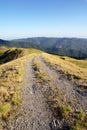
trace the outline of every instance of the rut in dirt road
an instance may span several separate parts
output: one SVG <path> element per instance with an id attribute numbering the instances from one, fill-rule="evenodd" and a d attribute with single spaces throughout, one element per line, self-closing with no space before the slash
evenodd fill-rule
<path id="1" fill-rule="evenodd" d="M 51 130 L 50 128 L 50 124 L 53 117 L 52 118 L 52 114 L 48 106 L 42 93 L 40 89 L 40 86 L 36 83 L 35 78 L 32 71 L 32 59 L 34 58 L 31 58 L 27 63 L 25 71 L 23 86 L 21 92 L 22 99 L 22 103 L 18 111 L 12 121 L 9 122 L 8 126 L 8 130 Z"/>
<path id="2" fill-rule="evenodd" d="M 67 104 L 72 106 L 75 110 L 82 109 L 86 112 L 87 112 L 87 96 L 81 95 L 82 94 L 78 93 L 78 90 L 77 92 L 78 88 L 76 88 L 76 86 L 70 81 L 65 78 L 63 78 L 63 74 L 61 77 L 61 74 L 57 72 L 45 63 L 42 56 L 40 55 L 39 54 L 38 61 L 42 67 L 43 72 L 44 71 L 50 76 L 51 80 L 50 84 L 48 85 L 56 87 L 60 90 L 64 97 L 65 97 L 66 101 Z M 68 103 L 72 101 L 73 101 L 77 102 L 74 104 L 70 104 Z"/>
<path id="3" fill-rule="evenodd" d="M 40 66 L 38 73 L 43 72 L 45 72 L 47 75 L 49 79 L 49 82 L 46 83 L 38 82 L 38 78 L 35 75 L 35 73 L 33 67 L 33 61 L 34 57 L 33 57 L 27 62 L 25 72 L 22 89 L 21 88 L 21 93 L 22 103 L 20 107 L 19 106 L 18 111 L 14 117 L 7 125 L 8 125 L 8 129 L 5 130 L 70 130 L 69 127 L 68 122 L 64 119 L 63 118 L 61 119 L 57 116 L 56 118 L 53 112 L 52 114 L 52 112 L 48 100 L 46 94 L 49 96 L 53 96 L 54 95 L 50 95 L 50 88 L 56 89 L 54 88 L 56 88 L 60 91 L 63 96 L 62 99 L 65 97 L 67 106 L 68 105 L 71 105 L 71 107 L 77 110 L 77 109 L 81 108 L 84 110 L 86 110 L 87 103 L 86 99 L 80 95 L 79 94 L 75 88 L 74 84 L 69 81 L 65 78 L 62 78 L 61 75 L 45 63 L 41 55 L 38 55 L 38 58 L 36 58 L 38 64 L 39 62 Z M 71 100 L 75 100 L 76 102 L 76 104 L 69 104 Z M 60 99 L 61 98 L 57 99 L 60 100 Z M 58 92 L 57 95 L 58 97 Z M 61 105 L 63 105 L 62 103 Z"/>

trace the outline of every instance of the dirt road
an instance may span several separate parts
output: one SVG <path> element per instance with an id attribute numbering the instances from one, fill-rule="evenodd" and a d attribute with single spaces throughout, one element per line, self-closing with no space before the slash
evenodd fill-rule
<path id="1" fill-rule="evenodd" d="M 27 62 L 24 77 L 23 84 L 21 92 L 22 103 L 12 120 L 9 121 L 7 125 L 7 129 L 5 130 L 63 130 L 69 130 L 68 126 L 64 128 L 65 122 L 64 120 L 60 121 L 55 119 L 47 103 L 46 97 L 44 91 L 43 84 L 37 82 L 37 80 L 34 74 L 34 72 L 32 68 L 32 63 L 33 57 Z M 85 110 L 86 112 L 87 104 L 87 96 L 85 97 L 79 94 L 77 90 L 75 88 L 72 83 L 65 79 L 60 77 L 60 76 L 56 71 L 51 68 L 45 63 L 44 64 L 43 60 L 41 56 L 38 56 L 38 61 L 41 67 L 40 70 L 45 72 L 49 75 L 50 81 L 48 85 L 47 83 L 48 88 L 50 86 L 54 86 L 58 88 L 65 97 L 66 98 L 66 102 L 68 103 L 72 100 L 76 100 L 77 103 L 72 105 L 75 109 L 81 108 Z"/>

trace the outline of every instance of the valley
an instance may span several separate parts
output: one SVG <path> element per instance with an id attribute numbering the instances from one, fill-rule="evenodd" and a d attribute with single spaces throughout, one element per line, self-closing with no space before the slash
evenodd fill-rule
<path id="1" fill-rule="evenodd" d="M 67 56 L 72 57 L 78 59 L 83 59 L 87 58 L 87 39 L 83 38 L 58 38 L 54 37 L 56 38 L 52 37 L 33 37 L 31 38 L 17 39 L 6 41 L 8 40 L 0 40 L 0 46 L 12 47 L 21 48 L 33 48 L 41 50 L 49 53 L 52 54 L 63 56 Z"/>

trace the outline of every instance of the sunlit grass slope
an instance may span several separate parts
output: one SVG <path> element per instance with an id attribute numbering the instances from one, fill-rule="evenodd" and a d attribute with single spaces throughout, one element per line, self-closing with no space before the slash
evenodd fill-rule
<path id="1" fill-rule="evenodd" d="M 3 46 L 0 46 L 0 55 L 2 55 L 6 50 L 7 52 L 8 48 Z"/>
<path id="2" fill-rule="evenodd" d="M 51 55 L 46 53 L 43 53 L 43 55 L 45 62 L 46 62 L 50 65 L 54 67 L 55 65 L 55 67 L 58 71 L 58 67 L 60 69 L 62 73 L 66 74 L 69 79 L 72 80 L 76 80 L 76 84 L 77 83 L 83 86 L 87 86 L 87 60 L 77 60 L 72 58 L 60 56 Z"/>
<path id="3" fill-rule="evenodd" d="M 87 60 L 79 60 L 68 57 L 65 57 L 65 61 L 66 60 L 72 63 L 73 63 L 78 66 L 82 68 L 86 68 L 87 70 Z"/>
<path id="4" fill-rule="evenodd" d="M 0 64 L 3 64 L 16 59 L 26 55 L 28 52 L 28 50 L 26 49 L 21 49 L 11 48 L 2 53 L 2 55 L 0 57 Z"/>
<path id="5" fill-rule="evenodd" d="M 9 55 L 11 58 L 11 62 L 9 59 L 7 63 L 6 62 L 1 65 L 0 66 L 0 120 L 5 119 L 3 120 L 7 120 L 10 117 L 17 106 L 20 105 L 20 89 L 23 78 L 24 68 L 25 68 L 25 64 L 28 60 L 30 58 L 33 56 L 39 54 L 37 53 L 41 53 L 41 51 L 33 49 L 19 49 L 13 48 L 9 50 L 9 54 L 11 51 L 11 55 Z M 8 54 L 7 56 L 4 57 L 8 59 Z M 19 52 L 21 51 L 21 53 L 17 53 Z M 15 52 L 15 56 L 14 54 Z"/>
<path id="6" fill-rule="evenodd" d="M 73 100 L 71 99 L 68 103 L 65 97 L 57 87 L 56 88 L 51 86 L 50 89 L 50 96 L 48 91 L 44 94 L 47 95 L 48 103 L 50 107 L 53 112 L 54 116 L 61 118 L 59 119 L 64 119 L 68 122 L 69 130 L 87 130 L 87 115 L 84 111 L 84 110 L 79 107 L 77 110 L 76 108 L 72 106 L 79 103 L 75 100 Z M 58 56 L 52 55 L 45 53 L 42 54 L 44 62 L 47 63 L 48 66 L 50 66 L 50 70 L 52 68 L 56 70 L 64 78 L 68 78 L 68 80 L 70 80 L 75 81 L 75 82 L 78 86 L 82 87 L 82 91 L 84 87 L 85 88 L 87 88 L 87 61 L 85 60 L 78 60 L 71 58 L 62 56 Z"/>
<path id="7" fill-rule="evenodd" d="M 4 120 L 8 120 L 16 109 L 15 108 L 21 103 L 20 96 L 20 90 L 22 83 L 23 79 L 23 75 L 26 62 L 33 56 L 40 54 L 43 56 L 45 62 L 56 69 L 57 70 L 61 73 L 65 75 L 70 80 L 75 80 L 76 83 L 85 87 L 87 86 L 87 61 L 85 60 L 77 60 L 72 58 L 60 56 L 51 55 L 51 54 L 44 53 L 41 51 L 33 49 L 26 49 L 18 48 L 20 49 L 14 48 L 8 48 L 2 47 L 1 51 L 0 52 L 0 89 L 0 121 Z M 36 73 L 36 76 L 42 80 L 43 80 L 43 78 L 41 74 L 45 74 L 43 73 Z M 66 108 L 69 112 L 69 109 L 64 106 L 59 110 L 65 112 Z M 34 60 L 34 66 L 33 64 L 34 69 L 38 69 L 38 65 L 39 66 Z M 44 80 L 45 82 L 47 81 L 45 80 Z M 0 129 L 1 130 L 1 127 Z"/>

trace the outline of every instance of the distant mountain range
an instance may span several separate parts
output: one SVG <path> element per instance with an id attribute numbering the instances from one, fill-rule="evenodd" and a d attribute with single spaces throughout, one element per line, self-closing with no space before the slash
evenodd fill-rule
<path id="1" fill-rule="evenodd" d="M 87 39 L 73 38 L 56 38 L 40 37 L 34 37 L 36 38 L 32 38 L 18 39 L 10 41 L 0 40 L 0 46 L 16 47 L 21 48 L 33 48 L 40 49 L 47 52 L 60 55 L 64 55 L 77 58 L 87 58 Z"/>

